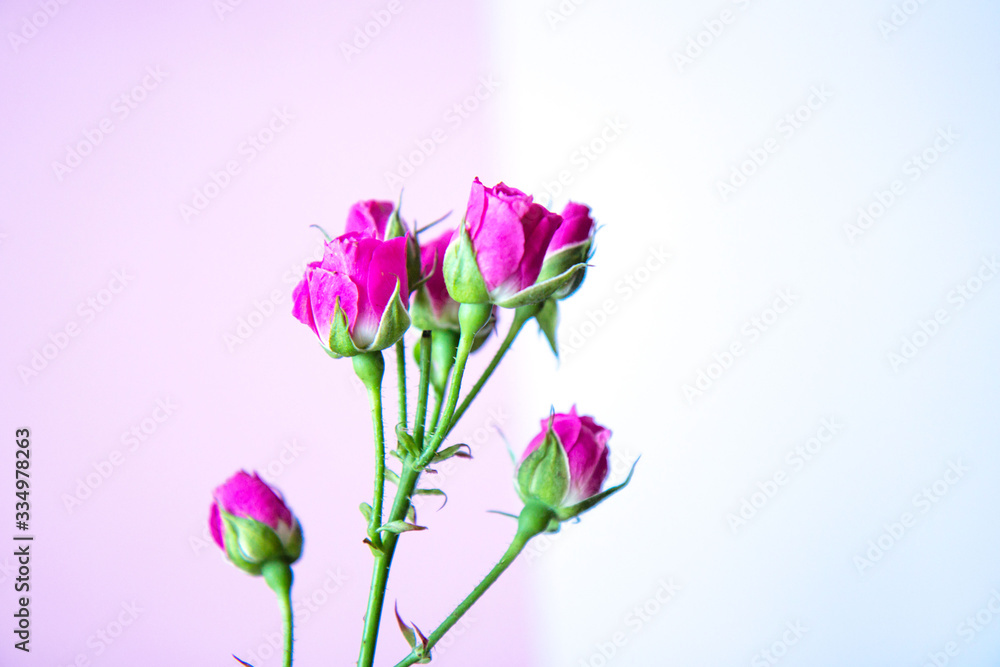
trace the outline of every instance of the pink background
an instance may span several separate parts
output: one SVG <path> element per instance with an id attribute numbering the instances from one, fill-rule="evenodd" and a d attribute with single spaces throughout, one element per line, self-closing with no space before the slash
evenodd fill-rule
<path id="1" fill-rule="evenodd" d="M 383 175 L 438 126 L 447 138 L 406 182 L 405 217 L 427 222 L 463 205 L 473 176 L 499 180 L 491 165 L 493 112 L 486 104 L 456 126 L 444 113 L 475 91 L 488 72 L 482 14 L 466 2 L 410 6 L 392 15 L 384 2 L 350 6 L 313 2 L 277 6 L 247 1 L 219 17 L 211 2 L 67 4 L 24 44 L 2 48 L 2 207 L 3 425 L 10 453 L 16 426 L 32 429 L 32 653 L 13 652 L 4 620 L 0 664 L 70 665 L 81 654 L 97 665 L 234 664 L 230 652 L 246 659 L 281 624 L 268 587 L 222 562 L 204 533 L 212 489 L 239 468 L 257 469 L 283 491 L 306 529 L 305 555 L 296 566 L 295 597 L 323 603 L 300 617 L 296 655 L 301 664 L 348 664 L 355 660 L 371 565 L 357 504 L 370 498 L 370 418 L 348 362 L 329 360 L 309 330 L 290 316 L 290 292 L 322 237 L 312 223 L 339 234 L 349 205 L 360 198 L 395 198 Z M 389 593 L 380 664 L 393 664 L 407 651 L 391 613 L 393 601 L 428 633 L 502 552 L 512 523 L 484 509 L 516 510 L 503 443 L 484 428 L 474 463 L 460 464 L 442 484 L 451 497 L 446 512 L 429 502 L 420 517 L 433 530 L 403 540 Z M 468 664 L 493 654 L 528 663 L 533 639 L 523 577 L 515 570 L 473 613 L 469 628 L 440 654 L 440 664 Z M 493 409 L 515 424 L 501 376 L 455 434 L 471 440 Z M 112 127 L 79 166 L 59 178 L 52 165 L 107 117 Z M 180 209 L 232 159 L 240 169 L 200 213 L 186 221 Z M 80 329 L 35 376 L 18 372 L 71 322 Z M 360 52 L 346 57 L 341 47 L 374 17 L 392 18 Z M 39 9 L 35 2 L 14 2 L 0 9 L 0 26 L 15 31 Z M 133 601 L 142 612 L 109 646 L 96 637 Z M 79 505 L 67 508 L 65 499 L 98 466 L 112 471 Z M 257 154 L 243 142 L 269 127 L 276 109 L 289 116 Z M 162 70 L 161 81 L 148 77 L 126 117 L 118 98 L 142 84 L 148 68 Z M 11 575 L 4 569 L 0 606 L 6 619 L 13 610 Z M 122 434 L 144 422 L 149 435 L 134 447 Z M 328 572 L 344 576 L 338 591 L 325 595 Z M 158 399 L 175 406 L 162 423 L 156 423 Z M 126 285 L 104 293 L 116 271 L 125 271 Z M 100 313 L 78 306 L 88 298 L 106 301 Z M 394 396 L 393 356 L 388 354 L 387 393 Z M 390 426 L 395 420 L 394 401 L 385 409 Z M 118 450 L 120 465 L 105 463 Z M 254 664 L 281 664 L 277 656 Z"/>

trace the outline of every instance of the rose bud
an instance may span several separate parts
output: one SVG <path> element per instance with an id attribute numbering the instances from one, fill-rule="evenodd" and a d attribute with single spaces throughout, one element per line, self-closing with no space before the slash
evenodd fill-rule
<path id="1" fill-rule="evenodd" d="M 399 237 L 384 241 L 354 232 L 345 234 L 326 243 L 323 261 L 310 263 L 304 277 L 293 293 L 293 315 L 315 332 L 330 355 L 335 358 L 383 350 L 398 341 L 409 327 L 410 321 L 406 306 L 409 297 L 406 258 L 406 238 Z"/>
<path id="2" fill-rule="evenodd" d="M 349 211 L 344 233 L 356 233 L 385 241 L 387 228 L 394 210 L 393 202 L 387 201 L 369 200 L 355 203 Z"/>
<path id="3" fill-rule="evenodd" d="M 442 267 L 445 253 L 454 234 L 454 230 L 448 230 L 435 239 L 421 245 L 420 250 L 423 282 L 414 293 L 410 313 L 414 326 L 423 330 L 459 330 L 458 310 L 460 305 L 450 295 L 446 286 Z"/>
<path id="4" fill-rule="evenodd" d="M 528 445 L 518 465 L 515 475 L 516 487 L 519 495 L 526 505 L 540 506 L 549 510 L 552 519 L 560 521 L 573 517 L 592 507 L 624 486 L 628 481 L 605 491 L 601 489 L 609 473 L 609 452 L 607 444 L 611 431 L 598 424 L 589 416 L 579 417 L 574 406 L 569 413 L 554 413 L 541 422 L 542 430 Z"/>
<path id="5" fill-rule="evenodd" d="M 543 282 L 537 282 L 546 250 L 562 218 L 533 202 L 532 197 L 501 183 L 487 190 L 477 177 L 472 187 L 464 224 L 449 245 L 444 262 L 444 276 L 449 293 L 460 303 L 480 304 L 491 303 L 504 307 L 511 308 L 540 303 L 573 278 L 585 266 L 581 264 Z"/>
<path id="6" fill-rule="evenodd" d="M 569 202 L 562 212 L 562 223 L 555 233 L 547 249 L 538 281 L 543 282 L 561 274 L 578 264 L 586 264 L 592 254 L 593 237 L 596 225 L 590 215 L 589 206 Z M 566 298 L 578 289 L 585 276 L 585 269 L 575 273 L 573 279 L 560 287 L 549 297 L 559 300 Z"/>
<path id="7" fill-rule="evenodd" d="M 407 225 L 402 219 L 398 208 L 388 201 L 367 200 L 354 204 L 349 211 L 344 233 L 356 233 L 383 241 L 398 237 L 406 237 L 408 281 L 411 286 L 420 280 L 420 251 L 415 236 L 411 234 Z"/>
<path id="8" fill-rule="evenodd" d="M 275 560 L 289 566 L 301 556 L 303 537 L 300 525 L 280 496 L 255 474 L 251 475 L 241 470 L 215 490 L 210 515 L 210 529 L 215 542 L 222 548 L 233 563 L 250 574 L 259 575 L 266 564 Z"/>

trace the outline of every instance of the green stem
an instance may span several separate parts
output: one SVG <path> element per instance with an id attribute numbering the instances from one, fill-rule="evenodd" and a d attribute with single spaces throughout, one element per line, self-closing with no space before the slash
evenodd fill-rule
<path id="1" fill-rule="evenodd" d="M 266 562 L 262 569 L 262 573 L 267 583 L 278 596 L 283 619 L 284 633 L 284 667 L 291 667 L 293 660 L 293 632 L 294 627 L 291 598 L 291 591 L 293 576 L 290 566 L 282 561 L 276 561 Z"/>
<path id="2" fill-rule="evenodd" d="M 443 407 L 443 393 L 435 389 L 435 397 L 433 413 L 431 422 L 429 423 L 428 430 L 433 433 L 437 428 L 441 415 Z"/>
<path id="3" fill-rule="evenodd" d="M 399 535 L 394 533 L 388 533 L 381 545 L 381 553 L 376 557 L 365 622 L 358 667 L 372 667 L 373 664 L 386 588 L 392 560 Z M 409 506 L 410 498 L 415 490 L 420 473 L 405 463 L 389 519 L 391 521 L 405 519 Z"/>
<path id="4" fill-rule="evenodd" d="M 373 664 L 385 595 L 392 560 L 399 534 L 388 533 L 382 541 L 379 552 L 375 559 L 358 666 L 369 667 Z M 430 376 L 430 332 L 423 332 L 420 344 L 420 378 L 414 436 L 417 446 L 422 448 L 427 408 L 427 401 Z M 409 508 L 410 500 L 419 479 L 418 473 L 408 461 L 404 464 L 397 491 L 389 517 L 390 521 L 405 519 Z"/>
<path id="5" fill-rule="evenodd" d="M 382 406 L 382 381 L 384 374 L 384 360 L 381 352 L 373 352 L 352 357 L 356 373 L 368 390 L 372 416 L 375 445 L 375 477 L 372 510 L 369 522 L 368 539 L 377 547 L 381 539 L 377 531 L 381 525 L 385 475 L 385 459 L 384 424 Z"/>
<path id="6" fill-rule="evenodd" d="M 407 667 L 430 655 L 430 651 L 436 644 L 482 596 L 497 580 L 523 550 L 527 544 L 533 537 L 547 529 L 554 516 L 552 510 L 541 505 L 529 504 L 524 509 L 519 517 L 518 530 L 509 546 L 499 561 L 472 591 L 427 638 L 427 644 L 412 652 L 394 667 Z"/>
<path id="7" fill-rule="evenodd" d="M 406 382 L 406 371 L 405 344 L 402 337 L 395 345 L 395 352 L 397 368 L 398 401 L 399 409 L 399 421 L 405 429 L 407 425 L 407 405 Z"/>
<path id="8" fill-rule="evenodd" d="M 525 324 L 533 317 L 538 309 L 536 305 L 516 308 L 514 318 L 505 338 L 487 367 L 455 412 L 450 424 L 443 431 L 442 439 L 447 436 L 467 410 L 480 391 L 491 376 Z"/>
<path id="9" fill-rule="evenodd" d="M 420 343 L 420 376 L 418 394 L 418 400 L 413 437 L 418 449 L 422 452 L 427 412 L 427 402 L 431 371 L 431 331 L 422 331 Z"/>
<path id="10" fill-rule="evenodd" d="M 488 319 L 492 311 L 492 306 L 488 304 L 461 304 L 459 310 L 459 317 L 461 329 L 455 363 L 447 395 L 447 399 L 442 422 L 443 427 L 439 427 L 435 432 L 429 445 L 423 448 L 417 467 L 422 468 L 427 465 L 436 453 L 450 428 L 452 418 L 456 407 L 466 364 L 475 340 L 475 335 Z"/>

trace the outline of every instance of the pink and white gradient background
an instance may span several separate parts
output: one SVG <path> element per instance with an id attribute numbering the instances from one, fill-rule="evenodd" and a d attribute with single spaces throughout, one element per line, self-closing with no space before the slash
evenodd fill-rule
<path id="1" fill-rule="evenodd" d="M 382 174 L 435 127 L 447 127 L 449 139 L 406 185 L 407 218 L 427 222 L 464 203 L 473 175 L 493 180 L 496 112 L 486 106 L 456 128 L 442 119 L 447 109 L 472 93 L 490 69 L 483 12 L 466 3 L 407 4 L 370 46 L 348 62 L 339 46 L 383 4 L 346 6 L 312 1 L 283 6 L 246 2 L 220 20 L 211 2 L 145 3 L 69 3 L 24 46 L 2 50 L 2 258 L 3 365 L 3 429 L 32 428 L 33 638 L 30 657 L 13 651 L 4 620 L 0 664 L 70 665 L 80 653 L 96 665 L 233 664 L 230 652 L 245 658 L 281 626 L 271 590 L 221 561 L 216 546 L 203 541 L 211 490 L 239 468 L 258 469 L 282 489 L 305 527 L 306 553 L 296 568 L 296 596 L 323 598 L 329 570 L 347 580 L 297 631 L 297 664 L 348 664 L 355 659 L 371 566 L 356 505 L 370 496 L 371 426 L 365 398 L 355 387 L 349 363 L 329 360 L 308 330 L 290 316 L 290 289 L 322 239 L 311 223 L 337 233 L 352 202 L 366 197 L 395 198 Z M 494 431 L 482 431 L 474 465 L 444 481 L 451 503 L 439 514 L 430 502 L 420 518 L 434 529 L 403 544 L 398 553 L 382 640 L 384 663 L 406 653 L 391 612 L 392 601 L 429 631 L 503 550 L 510 522 L 484 509 L 516 509 L 506 451 Z M 441 664 L 468 664 L 484 653 L 527 664 L 532 651 L 531 606 L 522 573 L 516 571 L 474 611 L 468 630 L 440 657 Z M 185 223 L 178 209 L 230 159 L 241 162 L 242 170 L 203 213 Z M 50 165 L 107 116 L 115 129 L 61 182 Z M 501 375 L 457 433 L 471 440 L 492 411 L 517 424 Z M 82 330 L 36 377 L 23 381 L 16 369 L 73 320 Z M 62 499 L 116 449 L 125 460 L 80 506 L 67 510 Z M 252 162 L 238 151 L 247 136 L 266 127 L 274 109 L 287 110 L 294 118 Z M 140 83 L 148 66 L 161 68 L 167 77 L 123 120 L 112 111 L 114 100 Z M 134 452 L 121 440 L 122 434 L 152 415 L 158 398 L 177 404 L 176 411 Z M 78 304 L 104 289 L 117 269 L 133 279 L 92 322 L 77 312 Z M 276 290 L 281 299 L 247 341 L 232 347 L 223 338 Z M 109 647 L 89 638 L 117 618 L 121 604 L 135 601 L 143 612 Z M 15 2 L 0 9 L 0 26 L 14 30 L 39 7 L 33 2 Z M 11 574 L 4 570 L 2 616 L 9 619 L 13 601 Z M 277 463 L 289 441 L 304 450 Z"/>
<path id="2" fill-rule="evenodd" d="M 327 359 L 306 329 L 289 315 L 291 289 L 321 238 L 312 223 L 336 233 L 351 202 L 398 195 L 383 176 L 440 127 L 447 139 L 405 181 L 405 217 L 425 222 L 463 207 L 473 176 L 533 191 L 545 204 L 560 169 L 574 181 L 551 202 L 587 201 L 603 226 L 585 288 L 563 305 L 561 365 L 529 330 L 455 436 L 475 443 L 475 458 L 440 480 L 451 498 L 445 510 L 421 512 L 431 531 L 407 537 L 398 554 L 388 598 L 426 631 L 448 611 L 499 555 L 512 526 L 486 509 L 516 510 L 504 441 L 490 426 L 495 420 L 516 450 L 534 434 L 539 415 L 574 403 L 610 427 L 623 460 L 643 455 L 633 487 L 517 564 L 472 612 L 468 628 L 434 659 L 437 665 L 597 666 L 617 632 L 626 638 L 607 665 L 757 664 L 790 621 L 810 628 L 781 664 L 922 665 L 1000 585 L 998 367 L 998 284 L 990 283 L 899 373 L 886 359 L 983 259 L 1000 252 L 997 214 L 1000 17 L 994 2 L 923 3 L 896 33 L 879 34 L 897 2 L 721 2 L 409 2 L 362 52 L 347 59 L 341 48 L 386 2 L 270 4 L 246 0 L 220 18 L 210 0 L 171 3 L 67 2 L 25 45 L 8 42 L 41 3 L 17 0 L 0 6 L 0 319 L 1 470 L 12 464 L 14 428 L 32 428 L 33 651 L 18 653 L 1 619 L 0 665 L 70 665 L 81 655 L 93 665 L 233 664 L 230 653 L 247 657 L 280 628 L 270 590 L 223 562 L 205 532 L 211 490 L 237 468 L 259 469 L 282 489 L 306 528 L 306 552 L 296 569 L 296 597 L 326 600 L 297 630 L 297 665 L 354 663 L 370 571 L 357 504 L 370 496 L 369 418 L 348 364 Z M 842 434 L 735 535 L 726 518 L 831 414 L 847 424 Z M 863 237 L 850 244 L 842 227 L 947 125 L 961 137 Z M 858 573 L 853 559 L 958 457 L 971 471 L 870 571 Z M 777 129 L 774 124 L 824 84 L 834 95 L 732 198 L 722 202 L 716 184 Z M 782 288 L 800 301 L 695 402 L 681 392 Z M 231 159 L 242 169 L 201 214 L 186 222 L 178 209 Z M 51 165 L 106 116 L 115 129 L 62 181 Z M 963 644 L 955 665 L 992 665 L 1000 654 L 1000 619 Z M 158 65 L 167 77 L 127 118 L 116 117 L 111 105 Z M 243 140 L 265 127 L 276 108 L 295 117 L 251 163 L 238 151 Z M 80 506 L 68 511 L 63 499 L 117 449 L 124 460 Z M 36 377 L 22 378 L 18 370 L 72 321 L 82 328 Z M 735 17 L 689 66 L 678 68 L 674 57 L 726 8 Z M 176 411 L 132 452 L 121 435 L 150 417 L 159 398 L 176 403 Z M 121 269 L 133 278 L 91 322 L 77 310 Z M 500 86 L 457 126 L 445 115 L 486 77 Z M 280 300 L 245 342 L 231 347 L 225 337 L 276 291 Z M 143 609 L 138 620 L 99 652 L 94 637 L 133 601 Z M 628 614 L 649 601 L 666 578 L 682 592 L 635 629 Z M 615 118 L 625 129 L 584 169 L 577 152 Z M 12 557 L 0 546 L 0 619 L 13 611 Z M 379 665 L 393 665 L 406 647 L 389 615 Z M 0 482 L 0 545 L 13 512 L 13 494 Z M 671 258 L 653 272 L 636 273 L 661 250 Z M 334 595 L 321 593 L 331 571 L 346 578 Z M 629 276 L 645 278 L 638 291 L 620 288 Z M 554 26 L 547 12 L 576 7 Z"/>

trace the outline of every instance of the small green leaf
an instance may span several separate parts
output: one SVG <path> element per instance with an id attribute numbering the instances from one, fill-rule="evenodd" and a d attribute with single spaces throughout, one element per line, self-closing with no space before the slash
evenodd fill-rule
<path id="1" fill-rule="evenodd" d="M 439 510 L 443 508 L 447 504 L 448 500 L 447 494 L 439 489 L 432 489 L 417 489 L 415 492 L 416 495 L 425 496 L 436 496 L 445 498 Z"/>
<path id="2" fill-rule="evenodd" d="M 359 507 L 359 509 L 364 517 L 366 522 L 370 522 L 372 513 L 372 506 L 366 502 L 362 502 Z"/>
<path id="3" fill-rule="evenodd" d="M 381 547 L 372 542 L 367 536 L 362 542 L 368 546 L 374 558 L 382 557 L 383 553 Z"/>
<path id="4" fill-rule="evenodd" d="M 398 423 L 395 428 L 396 436 L 401 449 L 412 456 L 416 456 L 420 454 L 415 442 L 402 423 Z"/>
<path id="5" fill-rule="evenodd" d="M 411 627 L 403 621 L 399 613 L 398 606 L 398 601 L 395 605 L 395 614 L 400 630 L 411 649 L 416 648 L 416 635 Z"/>
<path id="6" fill-rule="evenodd" d="M 387 468 L 385 470 L 385 479 L 390 482 L 398 486 L 399 484 L 399 477 L 397 473 L 391 469 Z"/>
<path id="7" fill-rule="evenodd" d="M 426 527 L 411 524 L 401 520 L 395 520 L 397 521 L 392 521 L 382 526 L 378 529 L 378 532 L 387 532 L 397 534 L 405 532 L 418 531 L 426 530 Z"/>
<path id="8" fill-rule="evenodd" d="M 469 459 L 473 458 L 471 454 L 471 449 L 466 443 L 461 443 L 456 445 L 450 446 L 439 452 L 432 458 L 432 462 L 436 463 L 454 457 Z M 468 451 L 462 451 L 463 448 Z"/>

